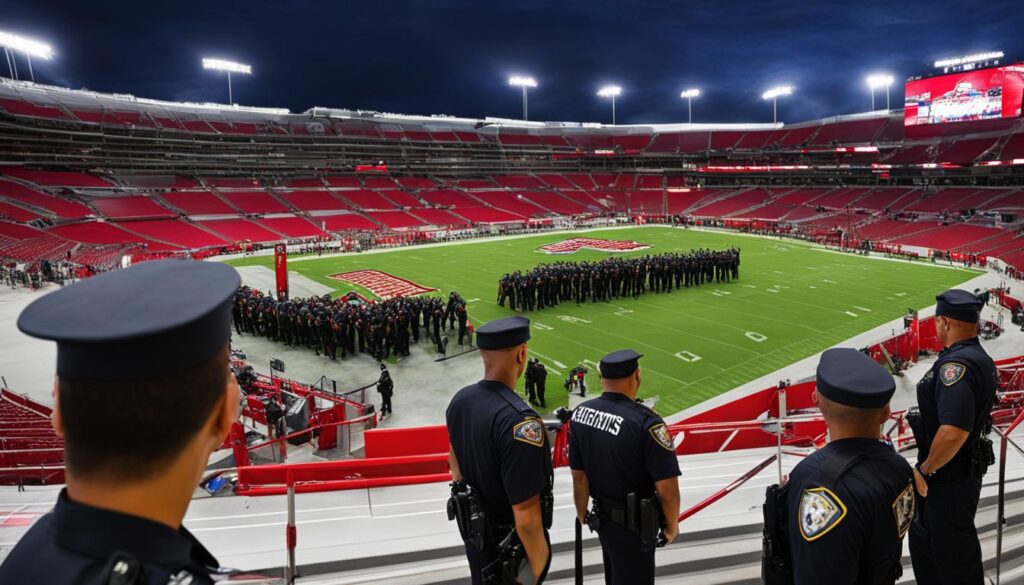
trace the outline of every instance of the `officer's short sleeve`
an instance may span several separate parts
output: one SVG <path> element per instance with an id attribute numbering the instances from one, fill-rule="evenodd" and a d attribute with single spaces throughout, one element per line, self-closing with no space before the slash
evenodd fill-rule
<path id="1" fill-rule="evenodd" d="M 579 443 L 581 439 L 575 430 L 577 427 L 569 422 L 569 427 L 568 456 L 570 469 L 575 470 L 584 470 L 585 468 L 583 457 Z"/>
<path id="2" fill-rule="evenodd" d="M 510 503 L 514 505 L 522 502 L 540 493 L 546 487 L 548 480 L 546 458 L 550 458 L 545 429 L 542 422 L 536 415 L 528 413 L 518 413 L 507 418 L 497 431 L 502 482 Z"/>
<path id="3" fill-rule="evenodd" d="M 653 482 L 681 475 L 677 457 L 671 437 L 664 422 L 658 418 L 653 418 L 645 421 L 643 442 L 645 465 Z"/>
<path id="4" fill-rule="evenodd" d="M 867 535 L 866 524 L 862 515 L 870 511 L 863 511 L 845 494 L 841 496 L 827 489 L 810 487 L 797 494 L 795 500 L 790 500 L 789 513 L 793 519 L 789 524 L 789 537 L 793 560 L 794 585 L 851 585 L 856 582 L 861 558 L 861 551 Z"/>
<path id="5" fill-rule="evenodd" d="M 973 374 L 965 363 L 954 361 L 947 361 L 939 366 L 936 373 L 936 402 L 939 425 L 951 425 L 968 432 L 973 430 L 975 414 L 975 395 L 973 387 L 975 380 Z"/>

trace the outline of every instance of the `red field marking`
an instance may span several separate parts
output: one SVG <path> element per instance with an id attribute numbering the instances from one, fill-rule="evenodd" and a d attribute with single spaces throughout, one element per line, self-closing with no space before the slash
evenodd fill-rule
<path id="1" fill-rule="evenodd" d="M 360 270 L 330 275 L 327 278 L 348 282 L 365 288 L 378 297 L 385 300 L 398 297 L 413 296 L 437 290 L 436 288 L 428 288 L 407 280 L 376 270 Z"/>
<path id="2" fill-rule="evenodd" d="M 627 252 L 646 249 L 650 249 L 650 245 L 640 243 L 631 240 L 627 241 L 589 238 L 573 238 L 541 247 L 539 251 L 550 254 L 570 254 L 584 248 L 598 251 L 611 252 Z"/>

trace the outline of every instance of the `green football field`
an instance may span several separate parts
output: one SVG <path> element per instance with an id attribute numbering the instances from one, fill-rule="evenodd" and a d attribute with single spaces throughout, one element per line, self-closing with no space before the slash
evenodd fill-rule
<path id="1" fill-rule="evenodd" d="M 560 382 L 571 367 L 584 362 L 593 372 L 600 357 L 609 351 L 630 347 L 644 354 L 642 397 L 659 395 L 658 410 L 666 414 L 679 411 L 903 315 L 908 307 L 923 308 L 933 303 L 935 294 L 977 276 L 977 271 L 937 267 L 925 262 L 887 261 L 831 252 L 797 242 L 692 230 L 642 227 L 582 232 L 581 236 L 641 242 L 653 248 L 623 255 L 639 255 L 704 248 L 719 249 L 735 246 L 742 248 L 740 278 L 729 283 L 713 284 L 656 295 L 649 292 L 635 301 L 631 298 L 605 303 L 566 303 L 529 314 L 534 328 L 529 350 L 549 367 L 548 405 L 551 410 L 567 402 Z M 337 290 L 337 294 L 360 288 L 327 277 L 334 273 L 373 268 L 441 291 L 445 296 L 454 288 L 467 300 L 470 317 L 475 325 L 514 313 L 496 304 L 497 281 L 503 273 L 558 260 L 599 260 L 609 253 L 586 250 L 555 256 L 536 251 L 539 247 L 573 237 L 565 233 L 330 258 L 291 259 L 289 269 Z M 273 257 L 261 256 L 235 260 L 232 264 L 273 266 Z M 453 338 L 448 352 L 458 349 Z"/>

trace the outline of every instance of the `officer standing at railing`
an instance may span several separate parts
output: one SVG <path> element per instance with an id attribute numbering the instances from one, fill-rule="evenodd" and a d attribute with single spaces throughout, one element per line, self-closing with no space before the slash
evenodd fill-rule
<path id="1" fill-rule="evenodd" d="M 225 264 L 163 259 L 96 276 L 44 296 L 27 307 L 18 318 L 18 328 L 28 335 L 58 342 L 52 425 L 65 441 L 66 483 L 52 511 L 38 520 L 8 555 L 0 569 L 0 583 L 70 585 L 154 583 L 209 584 L 220 571 L 218 562 L 181 524 L 212 452 L 220 448 L 238 414 L 239 387 L 229 369 L 228 358 L 232 299 L 239 284 L 238 272 Z"/>
<path id="2" fill-rule="evenodd" d="M 456 520 L 465 544 L 473 585 L 496 583 L 503 585 L 540 584 L 546 576 L 551 557 L 548 533 L 553 510 L 552 487 L 553 478 L 551 452 L 543 423 L 535 411 L 516 394 L 515 388 L 527 365 L 527 342 L 530 337 L 529 320 L 523 317 L 510 317 L 486 323 L 477 330 L 477 342 L 485 368 L 484 379 L 460 390 L 450 402 L 446 414 L 450 443 L 449 464 L 453 475 L 452 496 L 448 505 L 449 520 Z"/>
<path id="3" fill-rule="evenodd" d="M 936 297 L 936 334 L 945 347 L 934 365 L 917 386 L 919 416 L 908 415 L 918 446 L 918 460 L 915 470 L 919 512 L 910 533 L 910 550 L 917 582 L 922 585 L 941 584 L 981 584 L 984 580 L 981 551 L 974 520 L 979 500 L 982 477 L 994 460 L 991 441 L 987 437 L 992 406 L 998 386 L 998 373 L 993 361 L 979 343 L 977 336 L 978 323 L 983 302 L 968 291 L 952 289 Z"/>
<path id="4" fill-rule="evenodd" d="M 894 377 L 867 355 L 850 347 L 825 350 L 817 367 L 816 388 L 813 398 L 828 426 L 830 443 L 802 460 L 791 472 L 787 486 L 770 486 L 765 500 L 762 578 L 765 585 L 893 585 L 901 575 L 902 542 L 915 514 L 911 467 L 906 460 L 880 439 L 880 428 L 890 417 L 889 403 L 895 391 Z"/>
<path id="5" fill-rule="evenodd" d="M 654 583 L 655 548 L 674 541 L 678 534 L 679 498 L 678 478 L 680 471 L 674 446 L 664 421 L 651 410 L 635 401 L 641 380 L 638 362 L 641 355 L 632 350 L 620 350 L 606 355 L 599 364 L 604 391 L 602 395 L 579 405 L 573 412 L 569 428 L 569 460 L 572 471 L 575 508 L 580 522 L 597 531 L 602 547 L 606 585 L 641 585 Z M 592 496 L 594 504 L 593 513 L 587 510 Z"/>

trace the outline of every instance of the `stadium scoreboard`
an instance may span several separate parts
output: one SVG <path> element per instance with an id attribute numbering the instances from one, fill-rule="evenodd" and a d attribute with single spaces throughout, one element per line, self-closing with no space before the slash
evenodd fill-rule
<path id="1" fill-rule="evenodd" d="M 1020 117 L 1024 92 L 1024 62 L 1011 65 L 962 71 L 932 77 L 908 80 L 905 87 L 905 99 L 904 120 L 905 126 L 916 126 Z"/>

